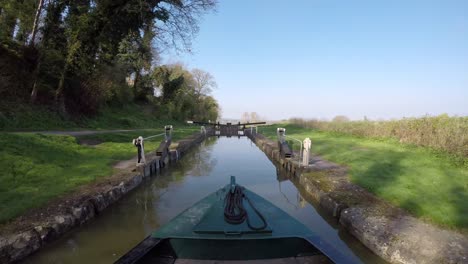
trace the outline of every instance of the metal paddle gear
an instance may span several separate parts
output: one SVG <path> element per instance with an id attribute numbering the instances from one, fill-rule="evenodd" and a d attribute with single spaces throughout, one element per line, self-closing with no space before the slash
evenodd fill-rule
<path id="1" fill-rule="evenodd" d="M 245 195 L 241 186 L 235 185 L 235 187 L 231 185 L 231 190 L 226 194 L 225 199 L 224 217 L 225 221 L 231 224 L 240 224 L 247 220 L 247 224 L 250 229 L 255 230 L 263 230 L 268 226 L 264 217 L 257 209 L 246 195 Z M 252 226 L 246 210 L 243 205 L 243 198 L 247 201 L 254 211 L 260 218 L 263 224 L 258 227 Z"/>

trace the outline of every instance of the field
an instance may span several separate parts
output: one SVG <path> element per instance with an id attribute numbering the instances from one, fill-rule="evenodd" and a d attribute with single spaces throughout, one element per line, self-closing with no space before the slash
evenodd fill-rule
<path id="1" fill-rule="evenodd" d="M 294 125 L 274 125 L 260 128 L 260 132 L 276 140 L 276 127 L 286 126 L 286 135 L 302 140 L 308 137 L 312 140 L 312 152 L 319 155 L 328 160 L 348 167 L 351 181 L 365 188 L 376 195 L 405 210 L 418 217 L 445 227 L 468 230 L 468 165 L 467 158 L 429 148 L 400 143 L 398 140 L 369 138 L 347 135 L 340 133 L 327 132 L 304 128 Z M 295 143 L 295 148 L 299 149 L 299 144 Z"/>
<path id="2" fill-rule="evenodd" d="M 361 137 L 386 139 L 388 138 L 395 139 L 402 143 L 428 147 L 461 156 L 468 157 L 468 117 L 458 116 L 448 116 L 446 113 L 438 116 L 426 116 L 414 118 L 406 118 L 395 120 L 390 120 L 374 121 L 368 120 L 350 121 L 344 116 L 336 116 L 333 121 L 306 120 L 298 118 L 291 119 L 290 123 L 298 125 L 301 127 Z"/>

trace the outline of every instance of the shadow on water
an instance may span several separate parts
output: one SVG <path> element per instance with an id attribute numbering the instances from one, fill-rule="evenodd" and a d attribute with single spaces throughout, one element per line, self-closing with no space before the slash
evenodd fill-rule
<path id="1" fill-rule="evenodd" d="M 48 246 L 24 262 L 27 263 L 112 263 L 153 231 L 202 198 L 228 183 L 230 175 L 235 175 L 238 183 L 255 192 L 290 214 L 310 228 L 326 241 L 348 256 L 361 259 L 365 263 L 380 263 L 380 259 L 362 246 L 362 244 L 342 231 L 337 223 L 327 219 L 316 204 L 301 189 L 296 187 L 284 174 L 278 173 L 276 168 L 264 154 L 248 138 L 224 138 L 210 138 L 187 154 L 178 162 L 154 177 L 146 181 L 139 187 L 92 221 Z"/>

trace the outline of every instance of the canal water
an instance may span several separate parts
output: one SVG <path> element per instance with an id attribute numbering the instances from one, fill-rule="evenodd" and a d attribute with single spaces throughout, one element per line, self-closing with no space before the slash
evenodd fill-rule
<path id="1" fill-rule="evenodd" d="M 158 175 L 143 182 L 141 186 L 104 211 L 100 216 L 57 241 L 47 246 L 24 261 L 24 263 L 112 263 L 156 229 L 199 200 L 227 184 L 231 175 L 236 176 L 237 182 L 260 195 L 285 211 L 314 231 L 325 240 L 353 259 L 357 259 L 364 263 L 384 263 L 380 258 L 373 254 L 358 241 L 341 229 L 334 219 L 328 219 L 297 184 L 290 181 L 277 169 L 260 149 L 247 138 L 219 138 L 211 137 L 190 151 L 180 161 Z"/>

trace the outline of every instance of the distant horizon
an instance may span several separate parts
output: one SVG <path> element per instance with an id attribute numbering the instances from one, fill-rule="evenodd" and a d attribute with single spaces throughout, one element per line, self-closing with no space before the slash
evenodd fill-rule
<path id="1" fill-rule="evenodd" d="M 387 121 L 405 119 L 415 118 L 434 117 L 435 117 L 447 114 L 450 117 L 468 117 L 468 115 L 452 115 L 445 113 L 440 113 L 442 114 L 432 115 L 428 114 L 417 116 L 407 116 L 391 118 L 371 118 L 367 116 L 366 115 L 367 120 L 372 121 Z M 294 116 L 287 118 L 282 118 L 272 119 L 264 118 L 260 113 L 260 119 L 256 120 L 257 121 L 285 121 L 296 118 L 307 120 L 330 121 L 336 116 L 329 118 L 302 117 Z M 351 121 L 361 121 L 365 120 L 364 117 L 360 118 L 351 118 L 345 115 L 336 115 L 339 116 L 343 116 L 347 117 Z M 240 118 L 221 117 L 219 120 L 234 120 L 239 121 L 242 119 Z"/>
<path id="2" fill-rule="evenodd" d="M 256 112 L 267 119 L 279 120 L 294 117 L 330 119 L 338 115 L 344 115 L 351 119 L 395 119 L 444 114 L 463 116 L 468 115 L 468 15 L 468 1 L 452 0 L 407 1 L 399 0 L 388 2 L 366 1 L 341 2 L 320 0 L 314 1 L 299 0 L 291 4 L 266 0 L 252 1 L 241 0 L 237 1 L 220 1 L 217 13 L 206 15 L 200 25 L 200 32 L 193 42 L 193 54 L 162 53 L 163 63 L 181 62 L 192 68 L 200 68 L 209 72 L 216 78 L 219 88 L 213 92 L 221 107 L 223 117 L 240 117 L 243 112 Z"/>

